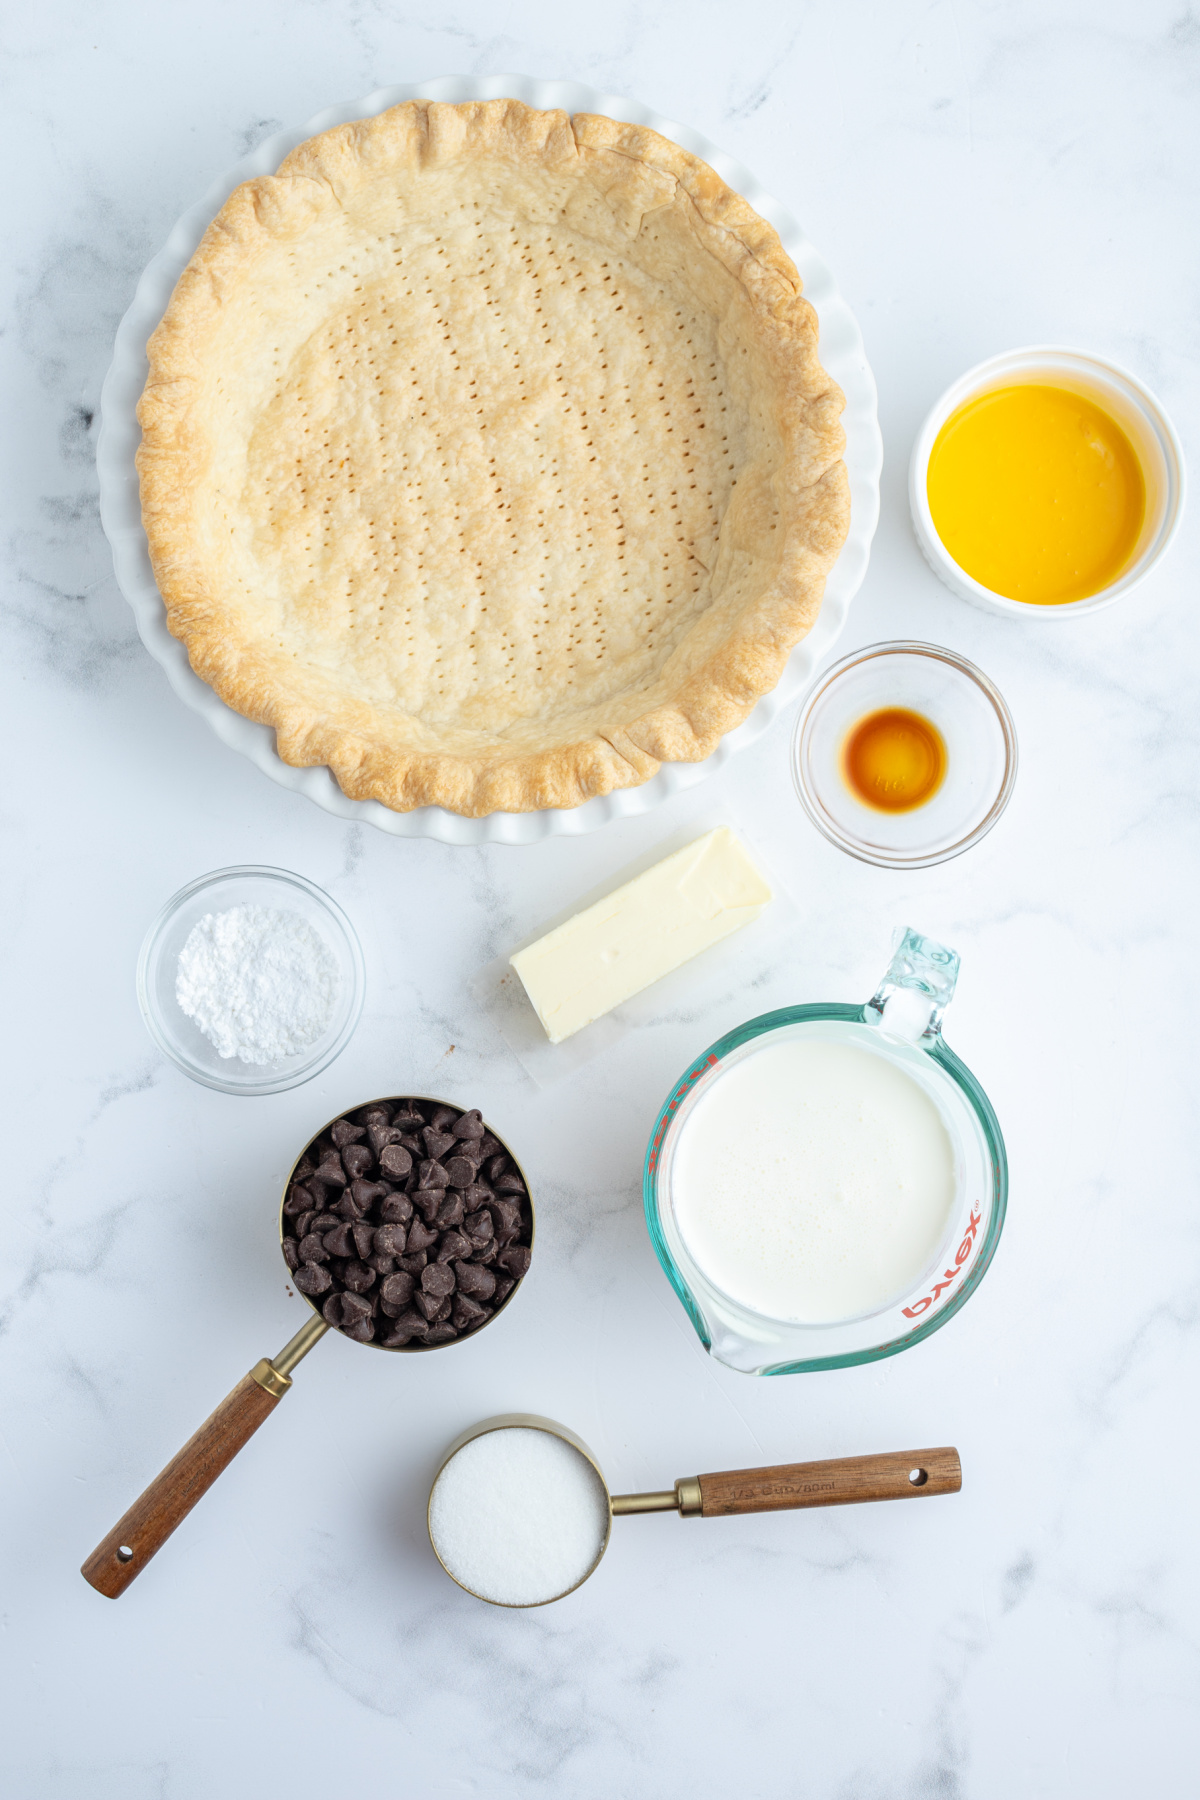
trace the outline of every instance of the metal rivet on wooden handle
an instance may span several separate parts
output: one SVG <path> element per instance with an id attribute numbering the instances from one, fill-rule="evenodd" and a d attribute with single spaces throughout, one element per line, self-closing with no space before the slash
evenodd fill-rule
<path id="1" fill-rule="evenodd" d="M 120 1596 L 269 1415 L 292 1382 L 265 1359 L 239 1383 L 133 1505 L 83 1564 L 81 1574 L 97 1591 L 112 1599 Z"/>
<path id="2" fill-rule="evenodd" d="M 874 1501 L 928 1497 L 955 1492 L 961 1488 L 961 1465 L 957 1451 L 951 1446 L 700 1475 L 698 1479 L 701 1502 L 698 1512 L 705 1517 L 723 1516 Z"/>

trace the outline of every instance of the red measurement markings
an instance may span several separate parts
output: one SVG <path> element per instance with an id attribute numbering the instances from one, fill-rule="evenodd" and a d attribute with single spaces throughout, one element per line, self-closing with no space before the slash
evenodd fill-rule
<path id="1" fill-rule="evenodd" d="M 970 1257 L 981 1220 L 981 1212 L 972 1210 L 966 1233 L 956 1252 L 954 1267 L 944 1271 L 942 1280 L 934 1287 L 932 1293 L 919 1299 L 911 1306 L 905 1306 L 902 1310 L 905 1316 L 915 1319 L 928 1310 L 957 1278 Z"/>
<path id="2" fill-rule="evenodd" d="M 711 1068 L 716 1066 L 720 1059 L 711 1052 L 703 1064 L 692 1072 L 683 1080 L 668 1104 L 650 1147 L 648 1162 L 649 1171 L 653 1173 L 656 1169 L 662 1142 L 675 1112 L 687 1097 L 693 1085 Z"/>

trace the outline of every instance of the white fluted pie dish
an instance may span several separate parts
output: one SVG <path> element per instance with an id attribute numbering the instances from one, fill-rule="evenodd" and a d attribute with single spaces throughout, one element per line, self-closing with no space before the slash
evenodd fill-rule
<path id="1" fill-rule="evenodd" d="M 360 101 L 326 110 L 296 129 L 273 136 L 222 176 L 205 197 L 179 221 L 164 248 L 147 267 L 118 331 L 114 359 L 103 387 L 98 461 L 102 519 L 113 550 L 117 579 L 134 611 L 141 637 L 181 698 L 206 718 L 219 737 L 284 787 L 303 793 L 330 813 L 402 836 L 428 836 L 452 843 L 529 843 L 551 836 L 579 835 L 613 819 L 642 813 L 721 767 L 736 750 L 754 741 L 807 682 L 836 639 L 865 572 L 878 514 L 878 484 L 882 457 L 874 383 L 864 356 L 860 332 L 825 266 L 796 223 L 745 170 L 702 137 L 641 106 L 575 83 L 541 82 L 517 75 L 480 79 L 452 77 L 410 86 L 381 89 Z M 147 372 L 145 347 L 208 224 L 236 186 L 254 176 L 272 173 L 295 145 L 339 123 L 375 115 L 403 101 L 422 98 L 451 102 L 514 97 L 535 108 L 593 112 L 648 126 L 705 160 L 774 226 L 797 267 L 819 320 L 821 363 L 845 392 L 846 463 L 851 495 L 850 533 L 829 579 L 817 625 L 793 653 L 780 683 L 704 762 L 664 764 L 652 780 L 569 809 L 466 818 L 432 805 L 404 814 L 344 795 L 328 768 L 292 768 L 277 755 L 273 730 L 234 713 L 191 669 L 184 645 L 171 636 L 153 574 L 141 518 L 135 455 L 141 437 L 135 413 Z"/>

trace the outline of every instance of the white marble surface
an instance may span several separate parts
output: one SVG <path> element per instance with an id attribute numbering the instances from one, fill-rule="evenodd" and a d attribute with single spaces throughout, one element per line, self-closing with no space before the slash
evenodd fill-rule
<path id="1" fill-rule="evenodd" d="M 3 62 L 6 211 L 3 444 L 5 1201 L 3 1305 L 3 1790 L 15 1800 L 180 1800 L 368 1791 L 425 1800 L 507 1796 L 884 1800 L 1193 1794 L 1199 1748 L 1195 1402 L 1200 1360 L 1194 1156 L 1197 631 L 1195 514 L 1166 566 L 1125 610 L 1021 629 L 956 603 L 922 565 L 905 519 L 905 456 L 923 412 L 949 379 L 982 356 L 1029 340 L 1075 343 L 1115 355 L 1154 386 L 1188 440 L 1198 397 L 1195 242 L 1200 25 L 1173 0 L 916 0 L 623 4 L 590 13 L 537 0 L 413 12 L 387 0 L 189 0 L 171 7 L 51 1 L 9 16 Z M 797 213 L 858 311 L 879 383 L 887 460 L 877 552 L 842 645 L 907 634 L 957 646 L 997 679 L 1018 721 L 1023 769 L 1009 814 L 981 848 L 944 868 L 904 877 L 853 864 L 816 837 L 792 801 L 782 728 L 664 812 L 580 841 L 487 852 L 397 841 L 343 826 L 263 779 L 181 706 L 136 640 L 97 522 L 91 436 L 111 335 L 141 266 L 210 178 L 259 134 L 386 81 L 507 68 L 573 76 L 636 95 L 722 142 Z M 651 1256 L 637 1194 L 644 1137 L 665 1089 L 698 1047 L 744 1016 L 785 1000 L 865 997 L 903 920 L 955 943 L 965 964 L 947 1035 L 990 1091 L 1007 1132 L 1014 1180 L 1008 1225 L 991 1273 L 961 1318 L 906 1356 L 853 1371 L 756 1383 L 707 1361 Z M 271 1223 L 277 1180 L 315 1122 L 379 1090 L 429 1087 L 480 1103 L 522 1147 L 540 1195 L 538 1256 L 525 1293 L 501 1325 L 449 1355 L 401 1361 L 328 1340 L 298 1372 L 294 1393 L 122 1601 L 103 1601 L 79 1579 L 79 1561 L 230 1384 L 297 1327 Z M 945 1441 L 960 1446 L 966 1486 L 952 1501 L 725 1522 L 626 1521 L 597 1579 L 563 1605 L 530 1615 L 489 1611 L 449 1586 L 423 1540 L 424 1493 L 441 1446 L 471 1420 L 513 1407 L 562 1417 L 591 1441 L 615 1487 L 658 1485 L 699 1469 Z M 798 894 L 804 925 L 785 957 L 650 1025 L 547 1095 L 531 1087 L 468 999 L 470 971 L 606 874 L 689 822 L 742 820 Z M 154 1054 L 135 1009 L 133 963 L 145 924 L 168 893 L 206 868 L 243 861 L 280 863 L 327 885 L 357 921 L 368 959 L 367 1013 L 348 1053 L 313 1085 L 271 1100 L 233 1100 L 192 1085 Z"/>

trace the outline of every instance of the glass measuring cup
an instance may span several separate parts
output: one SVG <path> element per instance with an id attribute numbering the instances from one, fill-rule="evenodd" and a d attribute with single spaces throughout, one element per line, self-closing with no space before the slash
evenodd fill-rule
<path id="1" fill-rule="evenodd" d="M 173 1460 L 161 1471 L 86 1560 L 80 1571 L 91 1586 L 107 1597 L 119 1598 L 292 1387 L 292 1371 L 332 1327 L 313 1298 L 301 1294 L 312 1314 L 275 1357 L 261 1358 L 219 1405 Z M 433 1108 L 455 1104 L 427 1096 L 411 1095 L 369 1100 L 343 1110 L 309 1137 L 290 1169 L 280 1197 L 279 1230 L 281 1253 L 284 1239 L 284 1211 L 293 1180 L 302 1159 L 334 1124 L 349 1114 L 400 1101 Z M 485 1125 L 485 1129 L 496 1138 L 524 1185 L 530 1212 L 530 1246 L 537 1230 L 526 1172 L 505 1141 Z M 435 1344 L 368 1345 L 398 1356 L 450 1348 L 461 1338 Z M 521 1287 L 520 1279 L 510 1293 L 470 1335 L 477 1335 L 496 1320 Z"/>
<path id="2" fill-rule="evenodd" d="M 646 1154 L 643 1189 L 647 1226 L 657 1257 L 707 1351 L 727 1366 L 752 1374 L 773 1375 L 848 1367 L 894 1355 L 931 1335 L 964 1305 L 987 1271 L 1003 1227 L 1008 1187 L 1006 1152 L 997 1118 L 979 1083 L 941 1038 L 941 1019 L 955 989 L 959 966 L 958 954 L 910 929 L 903 932 L 878 990 L 866 1004 L 791 1006 L 754 1018 L 717 1041 L 689 1066 L 658 1115 Z M 731 1066 L 754 1054 L 768 1037 L 774 1042 L 798 1039 L 854 1046 L 884 1057 L 915 1081 L 936 1106 L 954 1149 L 954 1196 L 943 1237 L 917 1283 L 869 1315 L 809 1325 L 767 1318 L 724 1293 L 695 1261 L 679 1227 L 672 1195 L 673 1167 L 682 1132 L 699 1101 Z"/>
<path id="3" fill-rule="evenodd" d="M 935 1497 L 961 1490 L 961 1467 L 957 1450 L 950 1446 L 706 1474 L 678 1479 L 669 1490 L 612 1495 L 593 1452 L 577 1434 L 553 1420 L 532 1414 L 505 1414 L 488 1419 L 461 1433 L 446 1450 L 431 1485 L 426 1522 L 432 1549 L 445 1573 L 465 1592 L 492 1605 L 520 1609 L 549 1604 L 577 1590 L 595 1572 L 609 1545 L 613 1518 L 672 1511 L 682 1518 L 732 1516 L 888 1500 Z M 540 1489 L 531 1469 L 519 1477 L 498 1478 L 495 1466 L 476 1478 L 475 1494 L 465 1504 L 461 1489 L 455 1498 L 458 1531 L 466 1527 L 472 1547 L 485 1542 L 490 1562 L 499 1546 L 506 1561 L 514 1557 L 527 1584 L 523 1597 L 503 1599 L 470 1584 L 470 1557 L 458 1562 L 445 1536 L 439 1547 L 438 1486 L 459 1454 L 491 1434 L 508 1432 L 567 1445 L 582 1460 L 585 1488 L 593 1504 L 593 1536 L 569 1575 L 547 1573 L 543 1564 L 534 1578 L 525 1562 L 532 1540 L 540 1546 L 561 1515 L 561 1496 Z"/>

